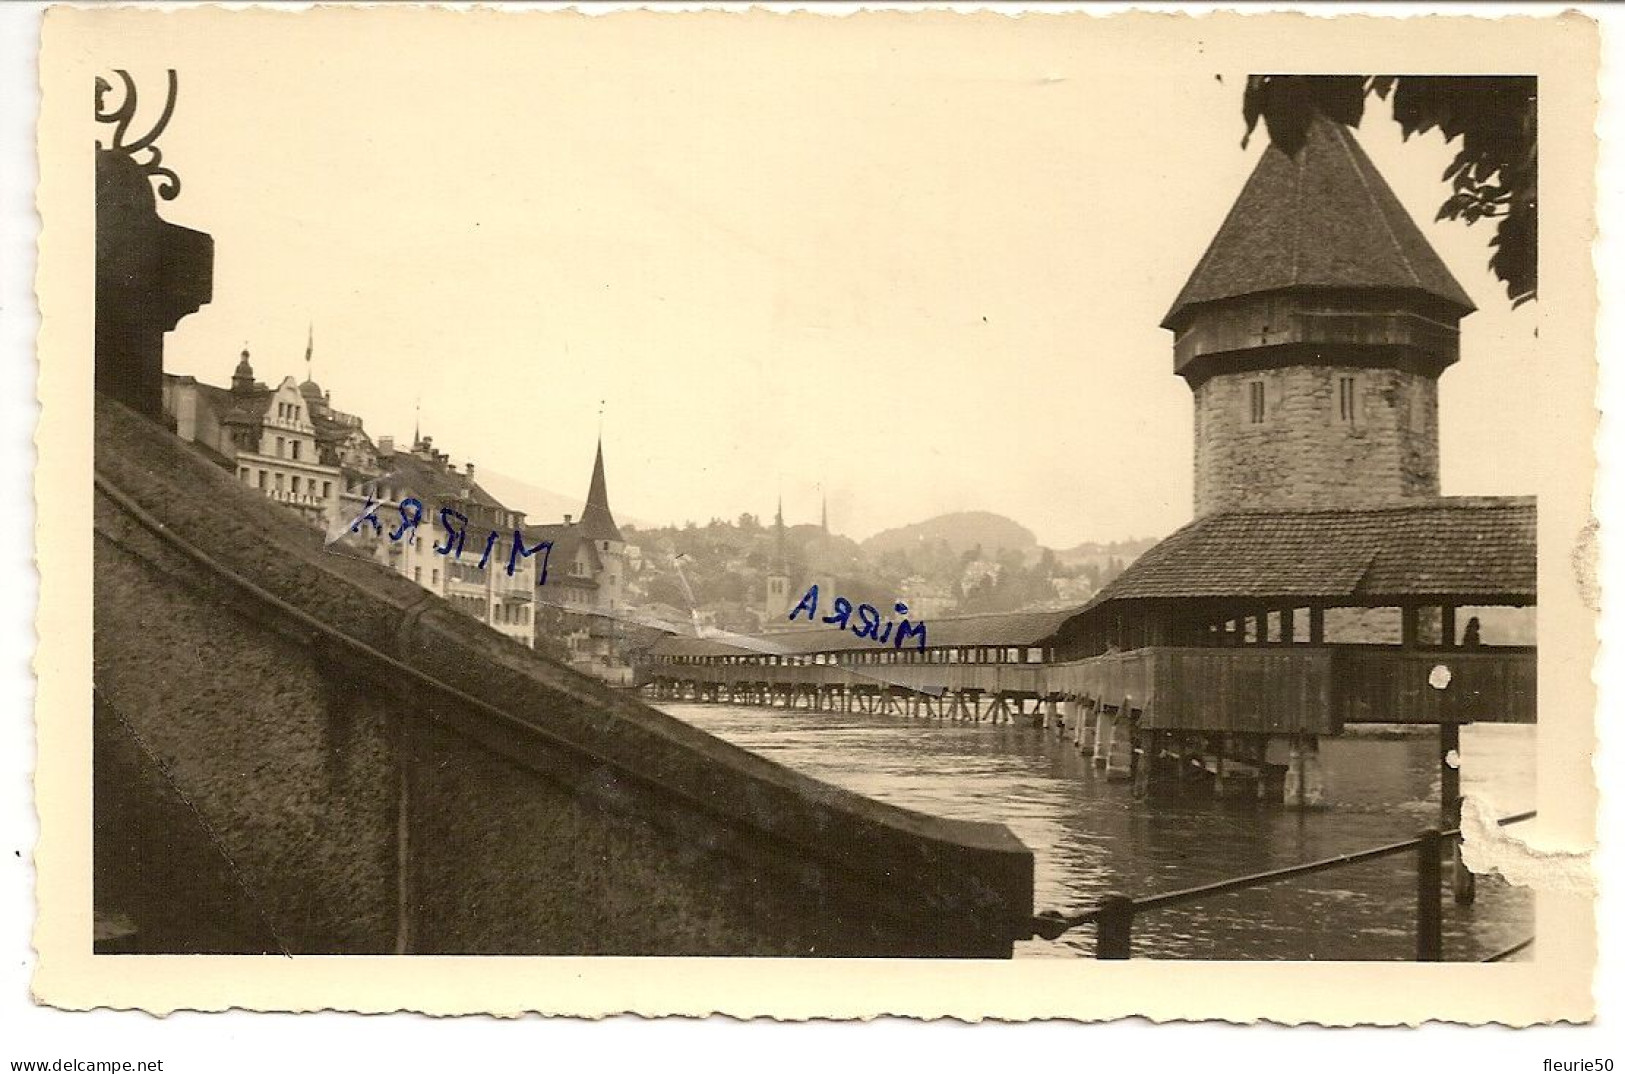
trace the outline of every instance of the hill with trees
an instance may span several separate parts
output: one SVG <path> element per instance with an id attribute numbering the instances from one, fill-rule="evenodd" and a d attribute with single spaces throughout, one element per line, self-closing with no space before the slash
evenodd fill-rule
<path id="1" fill-rule="evenodd" d="M 1154 542 L 1150 539 L 1083 545 L 1059 551 L 1041 546 L 1031 531 L 1009 518 L 988 512 L 960 512 L 885 531 L 860 543 L 809 524 L 785 528 L 782 556 L 791 591 L 789 607 L 768 613 L 765 582 L 776 566 L 779 542 L 772 524 L 746 512 L 735 520 L 661 527 L 623 527 L 627 541 L 638 550 L 629 565 L 628 595 L 643 608 L 664 617 L 740 633 L 758 632 L 787 614 L 809 585 L 817 583 L 823 592 L 886 607 L 901 599 L 917 618 L 1038 608 L 1058 608 L 1082 603 Z"/>

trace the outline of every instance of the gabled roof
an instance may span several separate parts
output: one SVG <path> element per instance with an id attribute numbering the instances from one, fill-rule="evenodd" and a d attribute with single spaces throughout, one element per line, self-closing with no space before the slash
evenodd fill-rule
<path id="1" fill-rule="evenodd" d="M 1322 116 L 1315 117 L 1296 156 L 1270 144 L 1218 231 L 1162 322 L 1162 328 L 1176 328 L 1187 306 L 1287 288 L 1396 289 L 1422 292 L 1453 305 L 1464 314 L 1475 308 L 1346 126 Z"/>
<path id="2" fill-rule="evenodd" d="M 229 424 L 259 424 L 269 409 L 274 390 L 257 383 L 252 389 L 238 390 L 224 388 L 198 381 L 197 387 L 202 397 L 206 399 L 220 421 Z"/>
<path id="3" fill-rule="evenodd" d="M 1377 508 L 1223 512 L 1207 515 L 1187 525 L 1139 557 L 1090 602 L 1090 609 L 1113 600 L 1221 598 L 1319 598 L 1354 602 L 1431 598 L 1534 603 L 1536 592 L 1536 501 L 1531 497 L 1441 498 L 1413 505 Z"/>
<path id="4" fill-rule="evenodd" d="M 623 541 L 622 535 L 609 508 L 604 470 L 602 443 L 600 439 L 598 446 L 587 499 L 580 521 L 581 533 L 593 540 L 604 540 Z"/>
<path id="5" fill-rule="evenodd" d="M 378 469 L 390 479 L 384 483 L 402 495 L 415 497 L 423 503 L 430 516 L 442 506 L 473 505 L 495 511 L 513 511 L 465 475 L 451 470 L 409 452 L 396 451 L 378 457 Z M 346 468 L 345 472 L 369 481 L 376 479 L 379 475 Z"/>
<path id="6" fill-rule="evenodd" d="M 592 540 L 588 540 L 578 524 L 554 524 L 524 526 L 524 535 L 527 542 L 552 541 L 552 548 L 549 554 L 549 565 L 562 565 L 574 558 L 582 551 L 586 552 L 591 571 L 595 573 L 603 570 L 604 564 Z"/>
<path id="7" fill-rule="evenodd" d="M 318 414 L 313 411 L 310 416 L 311 423 L 315 429 L 316 439 L 325 443 L 341 443 L 353 433 L 358 433 L 371 444 L 371 440 L 362 427 L 338 421 L 326 415 Z"/>

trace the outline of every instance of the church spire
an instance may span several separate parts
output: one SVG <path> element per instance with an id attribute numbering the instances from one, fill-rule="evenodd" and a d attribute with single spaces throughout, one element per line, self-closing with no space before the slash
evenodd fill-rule
<path id="1" fill-rule="evenodd" d="M 582 535 L 590 539 L 622 541 L 623 537 L 613 517 L 608 501 L 601 436 L 598 445 L 586 503 L 581 518 Z"/>
<path id="2" fill-rule="evenodd" d="M 785 574 L 787 561 L 786 552 L 785 527 L 782 508 L 782 495 L 779 496 L 775 519 L 775 556 L 773 567 L 775 573 L 781 575 Z"/>

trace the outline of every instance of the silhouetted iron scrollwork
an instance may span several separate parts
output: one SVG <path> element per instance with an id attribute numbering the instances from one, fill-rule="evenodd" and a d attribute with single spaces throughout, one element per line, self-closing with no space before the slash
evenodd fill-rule
<path id="1" fill-rule="evenodd" d="M 126 70 L 116 68 L 114 73 L 122 83 L 123 94 L 116 108 L 107 108 L 107 97 L 114 87 L 109 81 L 99 76 L 95 80 L 95 118 L 100 123 L 111 124 L 113 128 L 109 144 L 102 147 L 126 155 L 138 166 L 143 174 L 160 180 L 155 192 L 165 200 L 173 200 L 180 191 L 180 180 L 174 171 L 162 165 L 162 154 L 155 142 L 165 129 L 174 110 L 178 86 L 177 72 L 173 69 L 167 70 L 167 94 L 161 114 L 146 134 L 133 140 L 126 140 L 137 112 L 138 96 L 134 80 Z"/>

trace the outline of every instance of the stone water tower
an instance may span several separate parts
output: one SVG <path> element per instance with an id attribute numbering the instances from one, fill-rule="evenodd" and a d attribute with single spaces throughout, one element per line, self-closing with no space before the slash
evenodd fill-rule
<path id="1" fill-rule="evenodd" d="M 1439 496 L 1438 381 L 1459 354 L 1458 322 L 1475 308 L 1344 124 L 1317 115 L 1295 155 L 1270 145 L 1161 325 L 1175 333 L 1175 372 L 1187 380 L 1195 400 L 1195 515 L 1247 508 L 1365 507 L 1412 502 Z"/>

